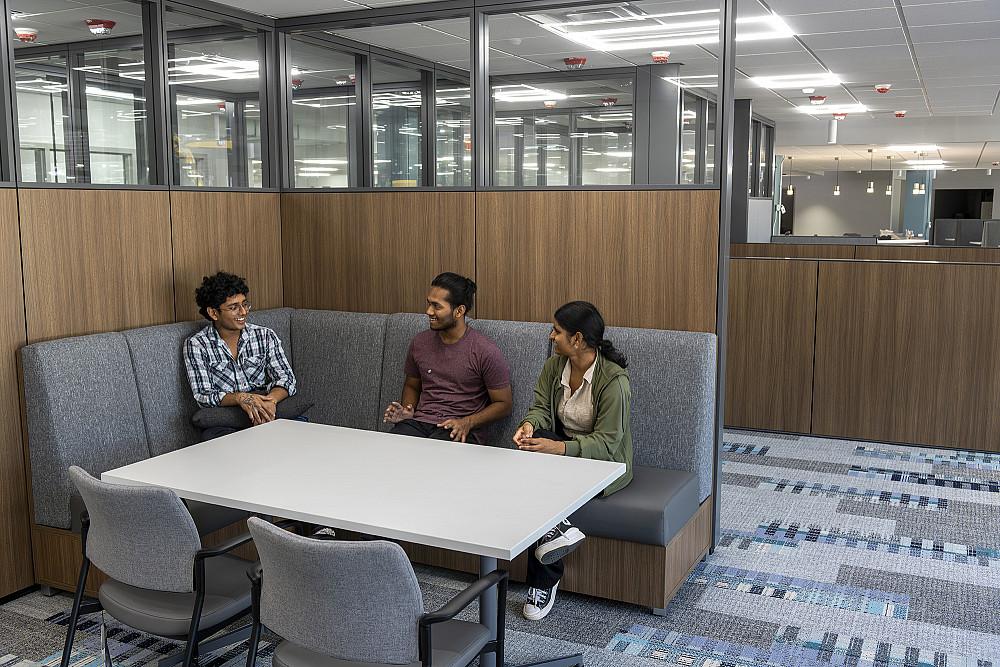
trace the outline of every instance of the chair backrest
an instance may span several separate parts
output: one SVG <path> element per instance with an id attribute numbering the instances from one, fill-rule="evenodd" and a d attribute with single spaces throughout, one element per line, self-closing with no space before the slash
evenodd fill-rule
<path id="1" fill-rule="evenodd" d="M 680 470 L 696 474 L 699 479 L 699 500 L 704 501 L 713 489 L 714 398 L 716 382 L 716 336 L 706 333 L 609 327 L 605 335 L 630 359 L 628 368 L 631 390 L 631 425 L 633 440 L 633 458 L 635 465 Z"/>
<path id="2" fill-rule="evenodd" d="M 90 527 L 87 538 L 86 553 L 91 562 L 111 578 L 129 585 L 145 589 L 184 593 L 193 591 L 193 570 L 195 554 L 202 547 L 198 531 L 190 514 L 178 496 L 167 488 L 111 484 L 98 480 L 79 467 L 73 465 L 69 470 L 70 477 L 82 496 L 90 518 Z"/>
<path id="3" fill-rule="evenodd" d="M 248 524 L 260 557 L 263 575 L 260 605 L 261 620 L 268 628 L 284 638 L 307 649 L 342 660 L 368 663 L 407 664 L 419 660 L 418 621 L 423 612 L 423 600 L 413 569 L 400 545 L 384 541 L 352 542 L 308 539 L 294 534 L 252 516 Z"/>

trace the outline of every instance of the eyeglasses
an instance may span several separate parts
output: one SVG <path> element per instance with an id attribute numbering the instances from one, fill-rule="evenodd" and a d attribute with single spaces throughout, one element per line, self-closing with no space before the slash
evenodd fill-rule
<path id="1" fill-rule="evenodd" d="M 230 313 L 234 314 L 242 310 L 246 312 L 250 312 L 252 305 L 249 301 L 243 301 L 245 302 L 233 304 L 219 309 L 220 310 L 224 310 Z"/>

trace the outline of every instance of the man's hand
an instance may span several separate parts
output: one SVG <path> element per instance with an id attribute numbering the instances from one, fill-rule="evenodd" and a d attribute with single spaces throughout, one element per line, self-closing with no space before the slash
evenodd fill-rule
<path id="1" fill-rule="evenodd" d="M 457 419 L 453 418 L 437 424 L 438 427 L 451 430 L 451 439 L 465 443 L 469 434 L 473 428 L 472 421 L 467 417 Z"/>
<path id="2" fill-rule="evenodd" d="M 520 450 L 537 452 L 558 455 L 565 455 L 566 448 L 564 442 L 541 438 L 532 438 L 522 438 L 518 445 Z"/>
<path id="3" fill-rule="evenodd" d="M 519 447 L 524 439 L 533 437 L 534 427 L 531 423 L 525 422 L 518 428 L 513 437 L 513 442 Z"/>
<path id="4" fill-rule="evenodd" d="M 414 409 L 413 405 L 409 404 L 404 407 L 401 403 L 394 401 L 384 411 L 383 422 L 395 424 L 408 419 L 412 419 L 414 414 Z"/>
<path id="5" fill-rule="evenodd" d="M 239 405 L 247 415 L 252 425 L 254 426 L 275 420 L 276 406 L 274 400 L 267 397 L 249 393 L 242 393 L 239 399 Z"/>

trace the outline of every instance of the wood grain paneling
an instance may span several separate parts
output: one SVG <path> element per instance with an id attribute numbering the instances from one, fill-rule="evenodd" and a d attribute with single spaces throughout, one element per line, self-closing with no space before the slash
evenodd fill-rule
<path id="1" fill-rule="evenodd" d="M 864 247 L 845 244 L 799 244 L 771 243 L 730 244 L 730 254 L 731 258 L 744 257 L 767 257 L 817 259 L 855 259 L 856 248 Z"/>
<path id="2" fill-rule="evenodd" d="M 715 332 L 718 255 L 719 197 L 718 191 L 687 190 L 683 191 L 608 191 L 482 192 L 477 194 L 477 246 L 480 317 L 549 322 L 555 309 L 569 300 L 584 299 L 597 304 L 610 325 Z"/>
<path id="3" fill-rule="evenodd" d="M 9 388 L 0 403 L 0 542 L 4 547 L 0 552 L 0 598 L 32 585 L 33 579 L 30 540 L 30 526 L 21 429 L 21 406 L 18 388 L 20 375 L 17 364 L 17 351 L 25 342 L 25 327 L 17 201 L 17 192 L 12 189 L 1 189 L 0 194 L 0 356 L 0 383 Z"/>
<path id="4" fill-rule="evenodd" d="M 856 259 L 875 260 L 900 260 L 933 261 L 1000 264 L 1000 248 L 953 247 L 927 246 L 886 246 L 858 246 L 855 254 Z"/>
<path id="5" fill-rule="evenodd" d="M 194 291 L 201 283 L 203 277 L 221 270 L 245 277 L 251 291 L 250 298 L 256 310 L 283 306 L 280 201 L 278 193 L 246 193 L 175 191 L 170 194 L 172 224 L 174 287 L 177 320 L 201 319 L 194 301 Z"/>
<path id="6" fill-rule="evenodd" d="M 168 194 L 164 191 L 132 191 L 39 189 L 19 191 L 19 195 L 27 337 L 29 342 L 171 322 L 174 314 L 172 282 L 171 247 Z"/>
<path id="7" fill-rule="evenodd" d="M 890 263 L 821 263 L 819 271 L 813 432 L 825 435 L 1000 451 L 1000 412 L 995 407 L 1000 388 L 1000 266 Z"/>
<path id="8" fill-rule="evenodd" d="M 440 272 L 451 271 L 472 277 L 476 269 L 475 226 L 475 194 L 467 192 L 388 192 L 384 193 L 294 193 L 282 195 L 282 234 L 285 304 L 292 307 L 369 312 L 394 312 L 422 310 L 430 281 Z"/>
<path id="9" fill-rule="evenodd" d="M 730 265 L 727 346 L 725 425 L 736 427 L 809 433 L 811 421 L 811 410 L 816 301 L 817 262 L 808 260 L 752 259 L 732 259 Z"/>

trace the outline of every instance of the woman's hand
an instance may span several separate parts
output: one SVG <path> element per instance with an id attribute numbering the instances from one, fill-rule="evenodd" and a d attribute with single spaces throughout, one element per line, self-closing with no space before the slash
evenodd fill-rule
<path id="1" fill-rule="evenodd" d="M 566 448 L 564 442 L 541 438 L 522 438 L 518 444 L 518 448 L 524 451 L 530 451 L 558 455 L 565 455 Z"/>
<path id="2" fill-rule="evenodd" d="M 525 422 L 518 428 L 513 437 L 513 442 L 519 446 L 525 438 L 529 438 L 533 435 L 534 429 L 533 425 L 531 423 Z"/>

